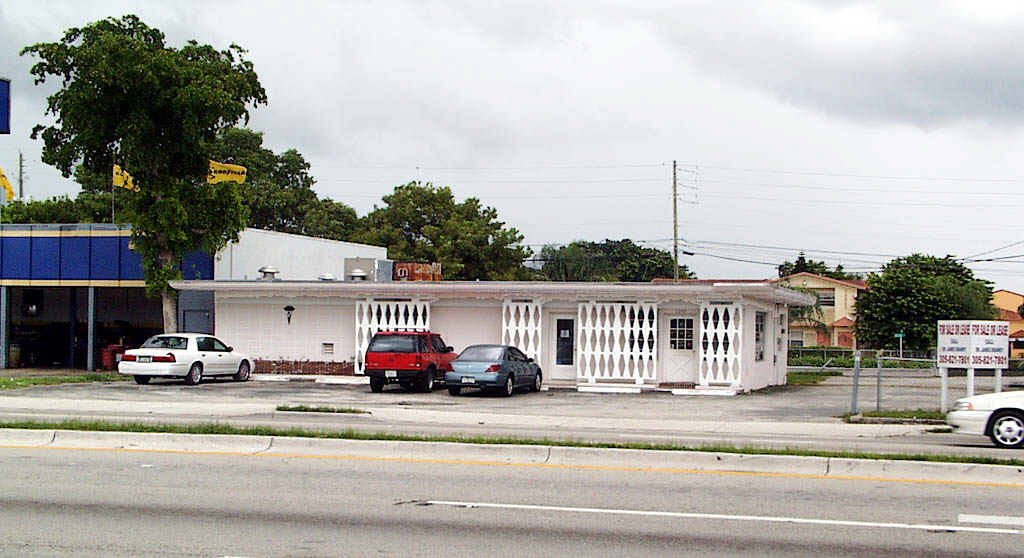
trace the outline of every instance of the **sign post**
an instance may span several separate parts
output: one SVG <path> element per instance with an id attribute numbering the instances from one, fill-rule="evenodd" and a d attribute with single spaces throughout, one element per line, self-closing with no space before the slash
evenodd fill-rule
<path id="1" fill-rule="evenodd" d="M 905 336 L 905 332 L 902 332 L 895 334 L 895 337 L 898 338 L 899 342 L 899 358 L 903 359 L 903 340 Z"/>
<path id="2" fill-rule="evenodd" d="M 1009 364 L 1009 322 L 1003 321 L 943 320 L 938 322 L 937 364 L 942 380 L 942 391 L 940 402 L 944 412 L 948 401 L 948 382 L 947 377 L 949 368 L 965 368 L 967 372 L 966 387 L 967 397 L 973 396 L 975 392 L 975 369 L 994 369 L 995 381 L 994 389 L 998 393 L 1002 388 L 1002 372 Z"/>

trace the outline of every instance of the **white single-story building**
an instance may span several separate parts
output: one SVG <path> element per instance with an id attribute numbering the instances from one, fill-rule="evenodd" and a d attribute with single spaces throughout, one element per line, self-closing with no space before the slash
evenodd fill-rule
<path id="1" fill-rule="evenodd" d="M 361 374 L 363 354 L 374 332 L 385 330 L 432 330 L 458 351 L 474 343 L 514 344 L 541 365 L 547 383 L 575 384 L 581 389 L 608 390 L 673 389 L 688 393 L 732 393 L 786 383 L 788 306 L 813 304 L 812 296 L 762 281 L 691 281 L 671 283 L 470 282 L 462 281 L 424 282 L 292 281 L 276 280 L 222 281 L 193 280 L 171 282 L 174 289 L 214 292 L 217 336 L 258 359 L 258 371 L 341 373 Z"/>

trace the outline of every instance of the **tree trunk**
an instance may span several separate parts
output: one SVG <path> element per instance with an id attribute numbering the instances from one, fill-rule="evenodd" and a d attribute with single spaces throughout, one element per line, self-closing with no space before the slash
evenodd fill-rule
<path id="1" fill-rule="evenodd" d="M 165 333 L 178 333 L 177 312 L 177 304 L 178 300 L 177 293 L 172 289 L 168 287 L 161 292 L 162 303 L 164 330 Z"/>

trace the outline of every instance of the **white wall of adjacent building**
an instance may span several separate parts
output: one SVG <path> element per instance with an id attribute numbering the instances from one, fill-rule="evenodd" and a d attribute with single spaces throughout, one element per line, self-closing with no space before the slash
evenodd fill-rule
<path id="1" fill-rule="evenodd" d="M 248 228 L 239 233 L 239 241 L 228 245 L 217 253 L 214 259 L 214 276 L 217 281 L 258 279 L 260 267 L 273 266 L 279 270 L 278 278 L 284 280 L 313 280 L 325 273 L 329 273 L 339 280 L 345 279 L 345 258 L 369 258 L 383 260 L 387 258 L 387 249 L 382 247 Z M 363 270 L 370 273 L 374 270 Z"/>
<path id="2" fill-rule="evenodd" d="M 221 339 L 247 354 L 259 359 L 287 361 L 352 362 L 355 357 L 355 314 L 353 301 L 311 297 L 243 299 L 216 297 L 216 333 Z M 287 305 L 294 307 L 290 323 L 284 309 Z M 325 345 L 329 345 L 329 353 Z"/>

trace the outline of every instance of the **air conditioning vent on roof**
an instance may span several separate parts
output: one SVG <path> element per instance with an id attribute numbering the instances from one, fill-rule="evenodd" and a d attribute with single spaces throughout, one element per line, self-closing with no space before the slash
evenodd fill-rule
<path id="1" fill-rule="evenodd" d="M 258 270 L 261 280 L 271 281 L 277 279 L 278 269 L 272 266 L 267 265 L 262 267 Z"/>

